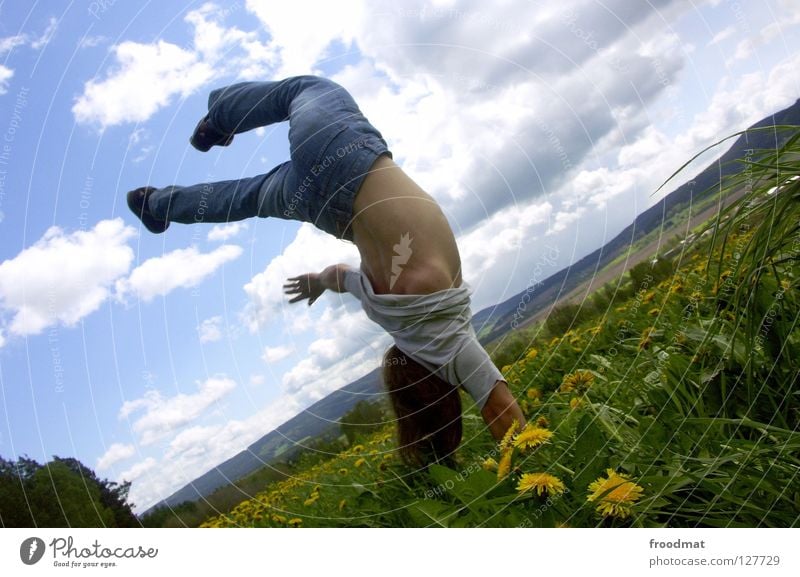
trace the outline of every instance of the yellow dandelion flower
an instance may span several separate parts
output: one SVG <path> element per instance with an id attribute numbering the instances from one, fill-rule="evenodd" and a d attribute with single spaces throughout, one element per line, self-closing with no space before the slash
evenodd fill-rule
<path id="1" fill-rule="evenodd" d="M 655 292 L 653 291 L 648 291 L 650 292 L 646 293 L 642 299 L 643 304 L 644 303 L 648 303 L 652 301 L 655 297 Z"/>
<path id="2" fill-rule="evenodd" d="M 615 308 L 615 311 L 619 313 L 626 312 L 627 310 L 627 306 L 623 305 Z"/>
<path id="3" fill-rule="evenodd" d="M 562 392 L 569 392 L 576 391 L 580 393 L 586 390 L 594 380 L 594 374 L 590 371 L 581 369 L 573 372 L 564 377 L 559 390 Z"/>
<path id="4" fill-rule="evenodd" d="M 529 388 L 526 392 L 526 396 L 530 399 L 540 399 L 542 395 L 541 391 L 539 389 L 535 388 Z"/>
<path id="5" fill-rule="evenodd" d="M 603 325 L 597 325 L 597 326 L 590 328 L 588 332 L 593 336 L 597 336 L 603 329 Z"/>
<path id="6" fill-rule="evenodd" d="M 364 458 L 359 458 L 359 459 L 355 461 L 354 466 L 356 467 L 360 467 L 366 463 L 366 459 Z"/>
<path id="7" fill-rule="evenodd" d="M 659 312 L 660 314 L 660 309 L 656 307 L 649 309 L 647 314 L 650 316 L 658 316 Z"/>
<path id="8" fill-rule="evenodd" d="M 513 446 L 504 451 L 498 464 L 497 473 L 497 479 L 500 480 L 504 479 L 510 473 L 511 469 L 512 460 L 513 452 Z"/>
<path id="9" fill-rule="evenodd" d="M 527 473 L 522 475 L 517 486 L 517 492 L 522 493 L 530 491 L 535 491 L 539 496 L 546 492 L 550 495 L 557 495 L 562 494 L 565 490 L 565 486 L 561 480 L 550 474 L 542 472 L 540 473 Z"/>
<path id="10" fill-rule="evenodd" d="M 683 291 L 683 286 L 681 282 L 676 282 L 678 283 L 673 284 L 671 288 L 670 289 L 670 293 L 675 294 L 679 293 Z"/>
<path id="11" fill-rule="evenodd" d="M 338 471 L 339 475 L 341 475 L 343 476 L 348 474 L 348 469 L 344 468 L 340 468 Z"/>
<path id="12" fill-rule="evenodd" d="M 571 410 L 574 410 L 581 407 L 583 405 L 583 401 L 581 398 L 577 397 L 573 397 L 570 401 L 569 405 Z"/>
<path id="13" fill-rule="evenodd" d="M 386 453 L 383 455 L 383 459 L 386 460 L 393 459 L 394 457 L 395 456 L 391 453 Z"/>
<path id="14" fill-rule="evenodd" d="M 514 447 L 522 449 L 528 449 L 537 447 L 545 443 L 553 436 L 552 432 L 544 428 L 539 427 L 529 424 L 514 438 Z"/>
<path id="15" fill-rule="evenodd" d="M 523 414 L 527 415 L 530 411 L 530 406 L 527 400 L 525 399 L 524 399 L 520 401 L 519 405 L 521 410 L 522 410 Z"/>
<path id="16" fill-rule="evenodd" d="M 278 514 L 273 514 L 271 519 L 275 522 L 281 523 L 285 523 L 287 522 L 287 518 L 285 516 Z"/>
<path id="17" fill-rule="evenodd" d="M 787 279 L 782 279 L 780 282 L 781 287 L 783 291 L 787 291 L 789 290 L 791 286 L 791 282 Z"/>
<path id="18" fill-rule="evenodd" d="M 494 472 L 498 470 L 498 464 L 496 460 L 492 457 L 488 457 L 482 464 L 482 468 L 487 471 Z"/>
<path id="19" fill-rule="evenodd" d="M 553 348 L 554 346 L 558 345 L 560 341 L 560 337 L 556 337 L 553 337 L 548 345 L 549 348 Z"/>
<path id="20" fill-rule="evenodd" d="M 500 370 L 503 375 L 507 375 L 511 370 L 512 369 L 512 365 L 505 365 Z"/>
<path id="21" fill-rule="evenodd" d="M 339 504 L 338 507 L 339 510 L 342 511 L 346 504 L 346 499 L 342 499 Z"/>
<path id="22" fill-rule="evenodd" d="M 606 472 L 607 478 L 600 477 L 590 484 L 588 489 L 592 492 L 586 499 L 591 502 L 599 502 L 596 510 L 604 516 L 609 516 L 625 518 L 631 514 L 631 505 L 639 499 L 644 491 L 642 487 L 630 480 L 626 475 L 617 473 L 609 468 Z"/>
<path id="23" fill-rule="evenodd" d="M 539 416 L 535 422 L 535 425 L 539 427 L 545 428 L 549 426 L 549 421 L 546 417 L 542 416 Z"/>
<path id="24" fill-rule="evenodd" d="M 364 451 L 365 447 L 361 444 L 359 444 L 352 447 L 351 451 L 354 453 L 358 453 Z"/>
<path id="25" fill-rule="evenodd" d="M 310 506 L 312 505 L 318 500 L 319 496 L 318 494 L 314 494 L 308 498 L 304 501 L 304 506 Z"/>
<path id="26" fill-rule="evenodd" d="M 534 348 L 533 348 L 529 350 L 525 356 L 526 360 L 534 360 L 538 355 L 538 350 Z"/>
<path id="27" fill-rule="evenodd" d="M 638 346 L 639 350 L 647 349 L 652 342 L 652 336 L 655 331 L 655 327 L 650 327 L 645 329 L 642 333 Z"/>
<path id="28" fill-rule="evenodd" d="M 302 519 L 300 518 L 293 518 L 289 520 L 287 524 L 294 527 L 298 526 L 302 524 Z"/>
<path id="29" fill-rule="evenodd" d="M 515 436 L 519 429 L 519 422 L 515 419 L 514 419 L 500 442 L 499 447 L 501 452 L 505 452 L 511 445 Z"/>

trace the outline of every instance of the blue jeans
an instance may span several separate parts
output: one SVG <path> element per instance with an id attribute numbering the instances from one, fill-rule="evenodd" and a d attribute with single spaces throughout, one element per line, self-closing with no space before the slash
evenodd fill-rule
<path id="1" fill-rule="evenodd" d="M 214 90 L 209 94 L 208 119 L 213 128 L 228 134 L 236 134 L 285 120 L 289 121 L 290 160 L 273 168 L 270 172 L 255 177 L 186 186 L 170 186 L 153 191 L 148 198 L 148 208 L 155 218 L 179 223 L 218 222 L 236 221 L 256 216 L 290 219 L 308 222 L 337 237 L 352 241 L 353 202 L 361 183 L 375 160 L 383 154 L 392 156 L 381 134 L 365 118 L 349 93 L 341 86 L 329 80 L 313 76 L 300 76 L 272 82 L 245 82 Z"/>

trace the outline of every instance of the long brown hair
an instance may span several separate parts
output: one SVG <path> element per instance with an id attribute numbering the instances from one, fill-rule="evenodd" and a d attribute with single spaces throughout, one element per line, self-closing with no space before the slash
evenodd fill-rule
<path id="1" fill-rule="evenodd" d="M 402 459 L 408 464 L 415 466 L 423 466 L 432 462 L 451 461 L 462 437 L 461 402 L 458 389 L 435 375 L 394 346 L 385 352 L 383 366 L 383 379 L 397 420 L 399 448 Z"/>

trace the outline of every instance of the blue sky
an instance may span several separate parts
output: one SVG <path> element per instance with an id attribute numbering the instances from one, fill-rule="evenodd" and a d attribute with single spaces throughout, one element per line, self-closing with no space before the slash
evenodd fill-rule
<path id="1" fill-rule="evenodd" d="M 74 456 L 112 480 L 133 480 L 132 501 L 142 510 L 243 448 L 314 401 L 375 367 L 388 340 L 347 295 L 328 295 L 311 307 L 289 307 L 279 291 L 284 278 L 338 262 L 359 263 L 356 248 L 296 222 L 257 219 L 226 225 L 171 226 L 165 235 L 150 235 L 127 210 L 123 195 L 132 188 L 231 179 L 260 173 L 287 159 L 286 126 L 274 126 L 237 136 L 233 146 L 200 154 L 187 140 L 205 109 L 208 90 L 231 82 L 312 73 L 329 75 L 347 87 L 388 141 L 398 163 L 441 203 L 458 237 L 466 279 L 474 289 L 474 310 L 503 300 L 593 250 L 658 199 L 651 192 L 688 157 L 718 139 L 788 105 L 800 97 L 800 10 L 793 1 L 632 2 L 575 0 L 556 3 L 513 0 L 489 5 L 476 1 L 396 2 L 345 0 L 341 2 L 98 2 L 0 2 L 0 417 L 0 456 Z"/>

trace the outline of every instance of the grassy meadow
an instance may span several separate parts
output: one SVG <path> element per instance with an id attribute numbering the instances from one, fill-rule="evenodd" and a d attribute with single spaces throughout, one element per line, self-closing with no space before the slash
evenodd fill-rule
<path id="1" fill-rule="evenodd" d="M 779 150 L 753 154 L 742 172 L 722 185 L 731 190 L 745 187 L 746 195 L 696 232 L 671 258 L 642 263 L 583 302 L 552 311 L 545 322 L 512 332 L 488 347 L 529 420 L 525 429 L 511 429 L 501 443 L 494 443 L 474 406 L 464 410 L 464 441 L 453 461 L 418 471 L 402 464 L 397 455 L 391 418 L 381 427 L 359 436 L 342 451 L 316 454 L 307 464 L 295 467 L 289 476 L 242 497 L 241 503 L 204 519 L 203 527 L 429 527 L 592 527 L 596 526 L 675 527 L 795 527 L 800 525 L 800 388 L 800 344 L 798 287 L 800 266 L 800 139 L 794 135 Z"/>

